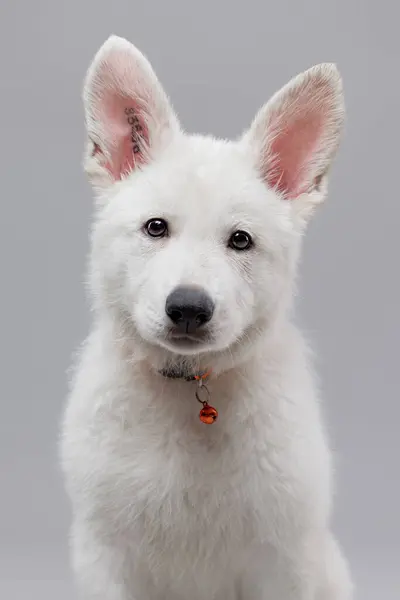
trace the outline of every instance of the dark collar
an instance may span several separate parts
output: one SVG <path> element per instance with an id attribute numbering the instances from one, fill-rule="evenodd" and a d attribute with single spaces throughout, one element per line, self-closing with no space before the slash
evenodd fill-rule
<path id="1" fill-rule="evenodd" d="M 178 368 L 172 368 L 170 369 L 162 369 L 159 373 L 163 376 L 170 379 L 180 379 L 187 382 L 198 381 L 208 376 L 208 372 L 204 372 L 193 374 L 189 374 L 182 370 Z"/>
<path id="2" fill-rule="evenodd" d="M 169 379 L 179 379 L 190 382 L 196 380 L 196 375 L 189 375 L 178 369 L 164 369 L 160 371 L 161 375 Z"/>

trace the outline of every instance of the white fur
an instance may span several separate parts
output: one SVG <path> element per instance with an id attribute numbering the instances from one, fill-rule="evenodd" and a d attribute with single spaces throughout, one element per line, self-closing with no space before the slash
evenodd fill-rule
<path id="1" fill-rule="evenodd" d="M 86 167 L 99 199 L 93 226 L 89 279 L 94 308 L 92 330 L 79 356 L 63 425 L 62 462 L 73 510 L 72 543 L 73 564 L 84 600 L 351 600 L 351 583 L 346 563 L 330 530 L 332 467 L 305 342 L 290 321 L 290 307 L 301 237 L 310 212 L 326 192 L 326 174 L 336 149 L 343 115 L 340 78 L 333 65 L 321 65 L 296 78 L 262 109 L 249 131 L 234 143 L 184 134 L 147 60 L 130 43 L 112 36 L 98 53 L 89 71 L 84 95 L 88 136 Z M 165 333 L 168 324 L 164 308 L 166 296 L 179 284 L 203 286 L 216 303 L 208 344 L 185 352 L 171 345 Z M 160 368 L 178 365 L 193 373 L 212 367 L 209 389 L 220 419 L 212 426 L 199 422 L 194 383 L 162 377 Z M 149 134 L 140 140 L 141 154 L 128 173 L 122 166 L 133 157 L 123 155 L 124 121 L 113 122 L 116 114 L 107 107 L 121 107 L 121 99 L 134 99 Z M 300 165 L 302 170 L 287 179 L 305 188 L 294 198 L 269 184 L 278 164 Z M 146 237 L 141 227 L 151 217 L 164 217 L 170 224 L 170 237 L 157 240 Z M 247 252 L 235 253 L 226 243 L 232 230 L 250 231 L 256 245 Z M 294 159 L 290 153 L 306 127 L 313 141 Z M 293 123 L 289 148 L 279 141 L 282 124 Z M 278 139 L 282 162 L 270 153 L 272 140 Z M 310 101 L 320 128 L 307 121 Z"/>

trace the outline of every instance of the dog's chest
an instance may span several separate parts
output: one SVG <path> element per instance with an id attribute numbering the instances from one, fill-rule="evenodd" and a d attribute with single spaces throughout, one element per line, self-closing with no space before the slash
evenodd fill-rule
<path id="1" fill-rule="evenodd" d="M 260 506 L 249 491 L 254 488 L 253 483 L 248 479 L 246 471 L 229 449 L 229 440 L 223 440 L 222 445 L 209 443 L 200 452 L 197 444 L 185 446 L 182 439 L 180 444 L 173 443 L 167 444 L 143 458 L 142 466 L 147 468 L 147 474 L 134 472 L 132 479 L 132 513 L 129 509 L 119 514 L 120 525 L 132 533 L 132 563 L 145 556 L 145 567 L 156 581 L 179 581 L 188 589 L 204 589 L 227 586 L 224 577 L 227 572 L 240 573 L 260 535 Z M 263 528 L 266 536 L 265 522 Z"/>
<path id="2" fill-rule="evenodd" d="M 255 452 L 254 432 L 224 433 L 224 427 L 200 425 L 200 429 L 175 431 L 166 426 L 164 433 L 161 429 L 128 431 L 115 444 L 108 471 L 114 474 L 116 468 L 120 475 L 119 480 L 108 477 L 109 503 L 107 514 L 112 514 L 117 528 L 129 532 L 155 556 L 173 546 L 175 555 L 211 558 L 216 553 L 229 555 L 255 540 L 267 535 L 268 523 L 268 510 L 266 506 L 277 502 L 270 486 L 269 499 L 266 495 L 268 474 L 262 462 L 267 460 L 260 448 Z"/>

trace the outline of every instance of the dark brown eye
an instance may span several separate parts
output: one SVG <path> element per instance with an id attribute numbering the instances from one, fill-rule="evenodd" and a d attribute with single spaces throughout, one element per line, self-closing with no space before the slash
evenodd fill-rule
<path id="1" fill-rule="evenodd" d="M 233 233 L 229 240 L 229 247 L 235 250 L 240 251 L 248 250 L 252 245 L 252 238 L 247 232 L 239 230 Z"/>
<path id="2" fill-rule="evenodd" d="M 146 223 L 144 228 L 146 233 L 150 236 L 156 238 L 160 238 L 165 236 L 168 232 L 168 226 L 165 220 L 161 219 L 151 219 Z"/>

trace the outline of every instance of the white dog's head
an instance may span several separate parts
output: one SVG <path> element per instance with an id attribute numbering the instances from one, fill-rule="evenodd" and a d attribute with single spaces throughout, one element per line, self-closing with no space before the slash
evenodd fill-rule
<path id="1" fill-rule="evenodd" d="M 344 115 L 341 80 L 335 66 L 326 64 L 315 67 L 293 79 L 262 108 L 247 131 L 238 140 L 231 142 L 184 134 L 168 99 L 146 58 L 126 40 L 112 36 L 98 52 L 89 70 L 85 85 L 84 98 L 88 143 L 85 166 L 99 199 L 93 235 L 91 283 L 98 310 L 119 320 L 136 344 L 169 358 L 229 354 L 251 343 L 259 333 L 270 329 L 285 309 L 291 294 L 300 239 L 307 218 L 326 193 L 328 171 L 337 148 Z"/>

